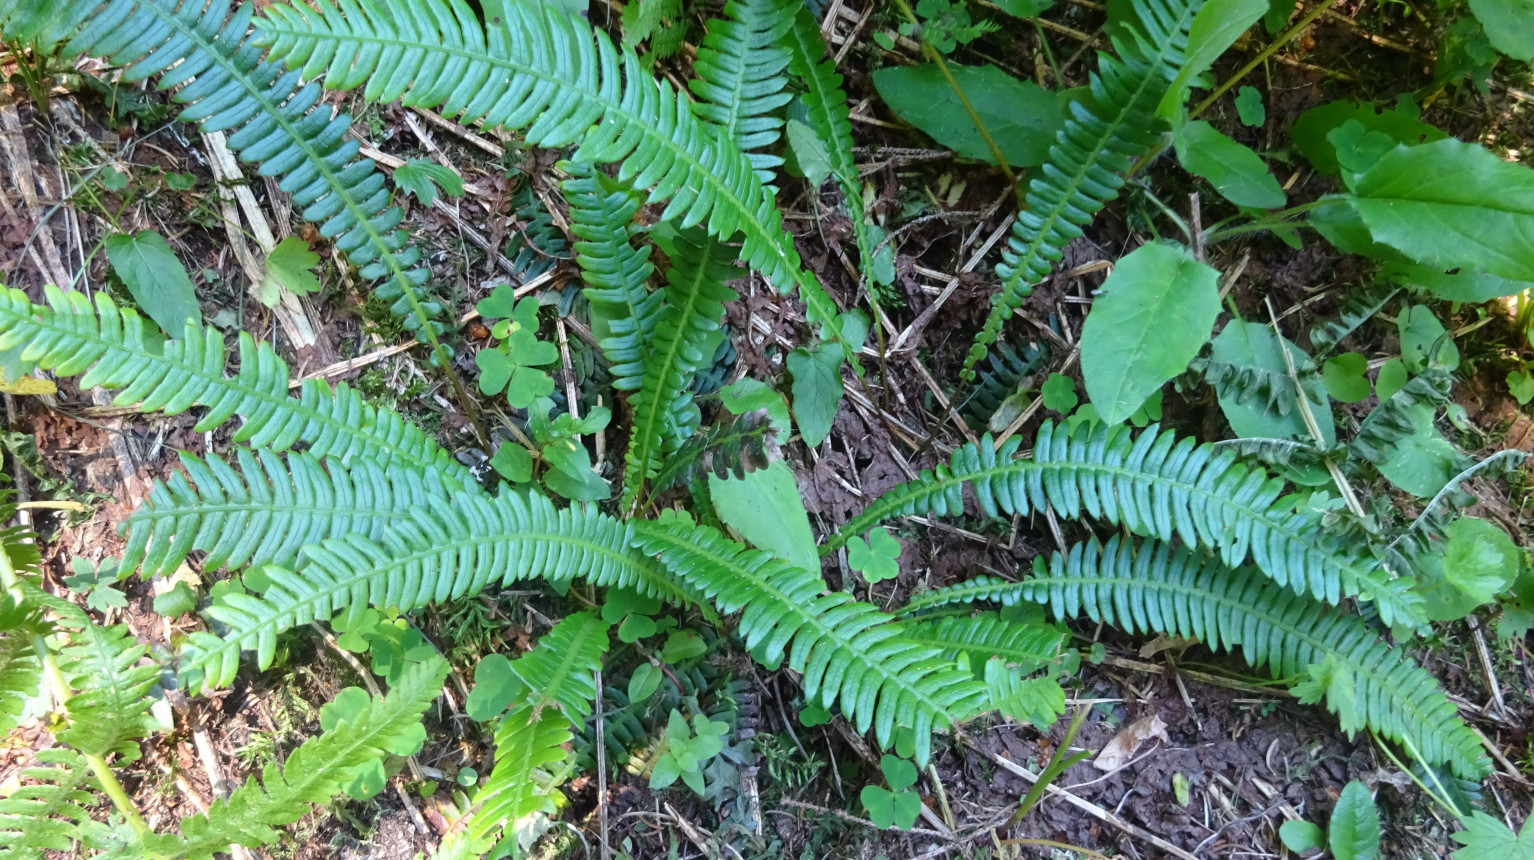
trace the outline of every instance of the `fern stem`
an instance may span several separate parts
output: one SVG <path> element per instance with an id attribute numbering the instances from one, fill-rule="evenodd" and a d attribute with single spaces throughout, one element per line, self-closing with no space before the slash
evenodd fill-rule
<path id="1" fill-rule="evenodd" d="M 109 766 L 102 757 L 94 755 L 82 755 L 98 780 L 103 791 L 110 799 L 138 837 L 142 837 L 152 832 L 143 819 L 132 800 L 128 795 Z"/>
<path id="2" fill-rule="evenodd" d="M 1321 15 L 1335 4 L 1337 0 L 1323 0 L 1319 4 L 1289 28 L 1275 38 L 1262 50 L 1230 77 L 1218 86 L 1189 113 L 1190 120 L 1196 118 L 1252 71 L 1268 59 L 1291 40 L 1302 33 L 1306 29 Z"/>

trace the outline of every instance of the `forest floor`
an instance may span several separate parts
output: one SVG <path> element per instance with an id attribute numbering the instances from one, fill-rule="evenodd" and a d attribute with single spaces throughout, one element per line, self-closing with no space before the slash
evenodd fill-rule
<path id="1" fill-rule="evenodd" d="M 1378 788 L 1388 857 L 1447 857 L 1452 827 L 1366 738 L 1345 738 L 1332 718 L 1233 660 L 1181 642 L 1153 641 L 1078 623 L 1074 645 L 1103 648 L 1070 680 L 1068 708 L 1091 711 L 1073 746 L 1094 751 L 1151 716 L 1165 727 L 1107 773 L 1084 761 L 1062 775 L 1020 829 L 1026 840 L 996 838 L 1036 770 L 1062 740 L 1064 720 L 1046 733 L 1007 722 L 972 727 L 967 743 L 937 747 L 932 764 L 944 795 L 925 797 L 930 814 L 905 835 L 882 834 L 849 810 L 877 758 L 844 725 L 800 726 L 790 678 L 744 667 L 757 742 L 756 817 L 742 826 L 686 792 L 654 792 L 636 775 L 609 783 L 608 840 L 634 857 L 1051 857 L 1050 841 L 1118 857 L 1280 857 L 1277 827 L 1288 818 L 1321 819 L 1350 779 Z M 99 241 L 108 230 L 158 229 L 193 273 L 208 321 L 273 342 L 298 376 L 349 382 L 373 400 L 400 408 L 450 448 L 480 458 L 440 376 L 324 242 L 323 292 L 274 313 L 251 295 L 263 247 L 303 228 L 274 184 L 220 163 L 219 142 L 176 122 L 161 93 L 66 87 L 43 108 L 20 87 L 0 88 L 0 279 L 39 298 L 45 282 L 110 289 Z M 894 325 L 863 392 L 851 391 L 823 447 L 785 446 L 816 529 L 829 532 L 875 495 L 937 462 L 984 427 L 958 429 L 945 415 L 946 392 L 995 289 L 990 263 L 1015 211 L 1013 191 L 993 167 L 957 159 L 893 117 L 872 90 L 870 68 L 914 57 L 902 43 L 890 53 L 871 39 L 892 24 L 871 2 L 835 2 L 827 33 L 852 100 L 860 172 L 876 193 L 871 209 L 896 230 L 896 285 L 883 301 Z M 575 290 L 579 277 L 563 246 L 529 247 L 538 208 L 563 225 L 549 153 L 528 152 L 421 111 L 350 104 L 366 152 L 388 168 L 407 158 L 436 159 L 464 176 L 467 195 L 409 211 L 407 225 L 462 315 L 501 282 L 557 296 Z M 229 433 L 194 434 L 192 416 L 146 416 L 65 384 L 56 398 L 5 397 L 5 468 L 24 498 L 61 497 L 85 503 L 83 515 L 38 515 L 48 582 L 57 586 L 79 558 L 95 563 L 121 553 L 120 521 L 176 463 L 175 451 L 222 452 Z M 290 652 L 274 671 L 242 674 L 231 690 L 177 705 L 173 742 L 149 746 L 126 783 L 152 826 L 189 814 L 317 729 L 317 707 L 359 679 L 354 660 L 318 629 L 284 640 Z M 1343 92 L 1385 103 L 1431 76 L 1430 40 L 1408 11 L 1355 0 L 1341 3 L 1249 77 L 1263 91 L 1269 120 L 1245 142 L 1280 149 L 1294 116 Z M 1524 641 L 1503 641 L 1472 622 L 1445 626 L 1417 655 L 1496 754 L 1487 808 L 1526 811 L 1534 797 L 1534 666 Z M 1146 235 L 1132 195 L 1106 212 L 1025 304 L 1016 329 L 1041 352 L 1029 375 L 1072 374 L 1081 323 L 1110 262 Z M 1217 269 L 1246 265 L 1229 298 L 1247 312 L 1268 302 L 1296 340 L 1363 275 L 1319 242 L 1297 250 L 1267 238 L 1215 252 Z M 407 858 L 433 847 L 446 823 L 430 801 L 402 790 L 305 817 L 269 858 Z M 901 578 L 879 585 L 876 601 L 991 570 L 1016 570 L 1060 541 L 1059 525 L 1040 517 L 981 534 L 944 522 L 902 521 Z M 1453 317 L 1459 327 L 1481 322 L 1455 394 L 1471 424 L 1454 438 L 1471 456 L 1508 447 L 1534 452 L 1534 423 L 1506 393 L 1499 356 L 1529 349 L 1503 313 L 1469 306 Z M 993 34 L 976 43 L 972 54 L 1025 78 L 1052 73 L 1038 60 L 1044 36 L 1068 86 L 1084 83 L 1103 24 L 1098 4 L 1076 0 L 1050 13 L 1047 31 Z M 753 277 L 729 312 L 736 359 L 730 376 L 772 380 L 804 329 L 802 310 Z M 1423 116 L 1465 140 L 1534 140 L 1534 107 L 1523 80 L 1445 90 Z M 855 303 L 850 224 L 796 179 L 780 195 L 808 266 L 840 301 Z M 461 714 L 470 678 L 457 673 L 418 762 L 429 777 L 489 765 L 489 737 Z M 480 599 L 475 628 L 484 646 L 514 652 L 528 643 L 539 598 L 514 594 Z M 1517 474 L 1511 482 L 1472 484 L 1479 511 L 1530 546 L 1530 480 Z M 149 642 L 168 646 L 200 624 L 190 615 L 173 624 L 150 611 L 153 584 L 126 580 L 127 605 L 106 610 Z M 594 856 L 599 824 L 594 780 L 573 783 L 570 828 L 543 856 Z M 1211 395 L 1193 391 L 1167 408 L 1164 421 L 1205 440 L 1225 432 Z M 0 749 L 0 787 L 13 778 L 48 734 L 34 723 L 15 732 Z M 449 651 L 462 632 L 463 615 L 432 609 L 417 617 L 423 633 Z M 129 184 L 107 197 L 83 194 L 85 164 L 123 165 Z M 1163 199 L 1185 199 L 1189 179 L 1172 163 L 1151 168 Z M 1323 182 L 1293 158 L 1292 175 L 1278 175 L 1293 195 L 1324 193 Z M 1261 46 L 1248 39 L 1216 66 L 1221 79 Z M 1048 415 L 1035 400 L 1010 432 L 1029 431 Z M 1377 325 L 1376 355 L 1395 354 L 1393 330 Z M 472 379 L 472 351 L 461 350 L 457 372 Z M 466 317 L 459 338 L 472 342 L 480 332 Z M 189 173 L 196 182 L 178 189 L 164 178 Z M 609 472 L 620 446 L 604 440 Z M 833 587 L 848 572 L 827 566 Z"/>

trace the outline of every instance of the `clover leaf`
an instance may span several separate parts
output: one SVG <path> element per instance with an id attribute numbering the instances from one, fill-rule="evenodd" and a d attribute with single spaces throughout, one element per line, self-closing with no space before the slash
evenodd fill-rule
<path id="1" fill-rule="evenodd" d="M 869 815 L 869 819 L 880 829 L 895 827 L 904 830 L 913 826 L 920 813 L 922 805 L 919 794 L 907 790 L 916 782 L 917 772 L 915 764 L 885 753 L 881 761 L 881 767 L 889 788 L 871 785 L 863 787 L 860 797 Z"/>
<path id="2" fill-rule="evenodd" d="M 848 564 L 853 570 L 861 572 L 865 581 L 871 584 L 894 578 L 899 574 L 898 558 L 901 551 L 901 544 L 885 529 L 881 527 L 869 531 L 868 541 L 854 536 L 848 544 Z"/>

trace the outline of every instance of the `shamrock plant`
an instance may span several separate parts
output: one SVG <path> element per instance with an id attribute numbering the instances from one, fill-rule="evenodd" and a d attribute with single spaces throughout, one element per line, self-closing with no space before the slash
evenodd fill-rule
<path id="1" fill-rule="evenodd" d="M 872 822 L 881 829 L 897 827 L 903 830 L 913 826 L 920 813 L 922 805 L 919 794 L 911 790 L 917 779 L 917 768 L 913 763 L 886 753 L 881 759 L 881 766 L 888 788 L 875 785 L 866 785 L 861 791 L 860 798 Z"/>

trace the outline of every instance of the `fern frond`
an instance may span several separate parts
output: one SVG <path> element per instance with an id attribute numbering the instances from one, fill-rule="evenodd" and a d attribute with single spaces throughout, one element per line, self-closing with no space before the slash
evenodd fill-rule
<path id="1" fill-rule="evenodd" d="M 61 376 L 82 375 L 81 388 L 123 389 L 113 403 L 174 415 L 198 405 L 208 410 L 194 428 L 197 433 L 211 430 L 238 414 L 245 420 L 234 440 L 281 451 L 303 441 L 312 455 L 348 461 L 358 457 L 437 473 L 437 481 L 460 492 L 477 488 L 460 463 L 393 411 L 368 406 L 356 391 L 343 384 L 334 389 L 320 380 L 306 380 L 297 399 L 288 394 L 288 365 L 269 348 L 242 333 L 239 340 L 240 366 L 235 376 L 225 377 L 226 347 L 217 328 L 188 325 L 183 339 L 155 343 L 146 338 L 140 316 L 132 309 L 120 308 L 102 291 L 95 295 L 95 308 L 80 292 L 63 292 L 51 286 L 46 289 L 48 306 L 34 306 L 20 290 L 4 289 L 0 296 L 0 350 L 21 346 L 26 359 Z"/>
<path id="2" fill-rule="evenodd" d="M 1349 452 L 1374 464 L 1390 458 L 1401 439 L 1412 435 L 1417 431 L 1411 415 L 1420 407 L 1436 408 L 1448 400 L 1452 393 L 1453 376 L 1446 370 L 1432 368 L 1414 377 L 1387 400 L 1372 410 L 1360 426 L 1358 434 L 1349 445 Z"/>
<path id="3" fill-rule="evenodd" d="M 631 227 L 641 201 L 630 191 L 588 165 L 568 165 L 571 176 L 562 185 L 569 208 L 571 231 L 575 236 L 574 251 L 586 285 L 583 291 L 590 304 L 592 327 L 610 367 L 614 388 L 623 392 L 640 388 L 662 307 L 663 293 L 649 291 L 648 282 L 655 269 L 649 260 L 651 245 L 634 246 Z"/>
<path id="4" fill-rule="evenodd" d="M 1047 277 L 1066 246 L 1121 189 L 1134 159 L 1150 150 L 1162 125 L 1155 111 L 1184 62 L 1189 28 L 1204 0 L 1136 0 L 1133 21 L 1118 21 L 1110 31 L 1116 56 L 1100 52 L 1098 70 L 1090 76 L 1091 96 L 1073 100 L 1047 160 L 1028 187 L 1026 209 L 1019 213 L 996 270 L 1003 283 L 985 323 L 965 361 L 961 378 L 971 380 L 976 366 L 1034 284 Z"/>
<path id="5" fill-rule="evenodd" d="M 1420 597 L 1407 592 L 1405 580 L 1392 580 L 1365 543 L 1331 534 L 1316 511 L 1294 510 L 1279 504 L 1284 482 L 1238 460 L 1235 452 L 1186 440 L 1152 426 L 1135 438 L 1125 431 L 1098 424 L 1083 425 L 1074 436 L 1048 421 L 1039 430 L 1031 458 L 1015 458 L 1021 442 L 1013 438 L 996 451 L 988 439 L 956 449 L 949 464 L 923 471 L 917 480 L 891 488 L 840 529 L 821 550 L 827 554 L 892 515 L 963 513 L 965 485 L 969 485 L 986 516 L 1022 514 L 1048 506 L 1069 519 L 1085 514 L 1124 527 L 1136 534 L 1218 549 L 1226 565 L 1238 566 L 1250 558 L 1264 574 L 1279 584 L 1336 605 L 1345 593 L 1374 601 L 1386 623 L 1415 623 L 1421 619 Z"/>
<path id="6" fill-rule="evenodd" d="M 720 330 L 726 304 L 738 296 L 727 284 L 743 274 L 730 264 L 735 253 L 721 242 L 698 231 L 684 231 L 663 247 L 671 261 L 663 307 L 656 325 L 655 340 L 647 358 L 642 384 L 630 399 L 634 416 L 627 456 L 622 506 L 627 507 L 639 496 L 645 481 L 659 472 L 662 455 L 674 451 L 697 427 L 701 415 L 690 394 L 694 374 L 712 358 L 713 346 L 707 341 Z"/>
<path id="7" fill-rule="evenodd" d="M 102 848 L 107 828 L 91 819 L 90 809 L 97 805 L 96 792 L 100 788 L 82 755 L 72 750 L 56 748 L 38 751 L 35 755 L 38 765 L 21 770 L 20 777 L 30 783 L 22 785 L 0 800 L 0 860 L 41 860 L 47 851 L 69 852 L 76 842 L 94 848 Z"/>
<path id="8" fill-rule="evenodd" d="M 1358 289 L 1351 289 L 1347 291 L 1335 318 L 1320 321 L 1310 329 L 1310 338 L 1317 360 L 1330 352 L 1344 339 L 1373 317 L 1399 292 L 1398 288 L 1375 286 Z"/>
<path id="9" fill-rule="evenodd" d="M 1284 416 L 1297 407 L 1299 388 L 1285 369 L 1274 369 L 1251 363 L 1234 363 L 1201 356 L 1189 364 L 1191 370 L 1201 373 L 1221 398 L 1233 400 L 1237 404 L 1252 404 L 1268 413 Z M 1310 358 L 1297 350 L 1293 350 L 1289 353 L 1295 361 L 1295 371 L 1301 387 L 1314 392 L 1311 396 L 1313 403 L 1321 391 L 1320 370 Z"/>
<path id="10" fill-rule="evenodd" d="M 898 612 L 902 618 L 918 618 L 923 614 L 940 607 L 958 604 L 965 604 L 983 601 L 1009 606 L 1015 605 L 1020 602 L 1016 589 L 1018 582 L 987 575 L 980 575 L 958 583 L 929 590 L 913 596 Z"/>
<path id="11" fill-rule="evenodd" d="M 659 220 L 677 222 L 682 228 L 701 224 L 718 240 L 742 236 L 741 258 L 781 289 L 797 287 L 812 322 L 833 320 L 835 304 L 803 266 L 770 193 L 761 184 L 744 154 L 697 118 L 679 92 L 646 73 L 633 51 L 615 47 L 607 36 L 559 10 L 528 0 L 492 1 L 486 27 L 461 0 L 423 0 L 403 5 L 357 0 L 339 6 L 329 0 L 313 4 L 272 5 L 257 19 L 258 41 L 309 79 L 324 73 L 327 88 L 362 88 L 367 99 L 433 109 L 463 122 L 523 131 L 527 143 L 553 149 L 579 145 L 572 161 L 622 162 L 616 180 L 648 193 L 648 203 L 667 202 Z"/>
<path id="12" fill-rule="evenodd" d="M 61 42 L 64 56 L 90 55 L 124 67 L 121 80 L 130 84 L 160 74 L 159 89 L 175 89 L 174 100 L 185 105 L 179 120 L 199 123 L 203 132 L 230 131 L 229 144 L 242 160 L 258 163 L 261 175 L 282 177 L 280 187 L 290 194 L 296 209 L 357 266 L 365 279 L 387 278 L 376 293 L 392 303 L 392 311 L 443 358 L 448 355 L 438 341 L 442 304 L 427 299 L 421 289 L 429 274 L 417 249 L 406 246 L 407 233 L 398 227 L 404 212 L 390 203 L 390 191 L 371 159 L 356 157 L 360 143 L 344 138 L 352 119 L 321 101 L 321 86 L 264 59 L 248 36 L 255 4 L 180 0 L 68 0 L 43 6 L 43 15 L 17 15 L 0 4 L 0 28 L 10 37 L 44 36 L 49 42 Z"/>
<path id="13" fill-rule="evenodd" d="M 487 838 L 503 827 L 513 829 L 517 820 L 535 812 L 554 813 L 553 794 L 566 769 L 551 767 L 571 760 L 567 745 L 573 741 L 572 731 L 583 729 L 597 696 L 595 673 L 608 646 L 608 625 L 593 613 L 578 613 L 562 620 L 540 639 L 533 650 L 510 662 L 513 672 L 529 686 L 529 700 L 515 704 L 496 730 L 496 763 L 487 783 L 474 798 L 475 809 L 464 838 L 473 845 L 487 844 Z M 555 704 L 558 714 L 544 709 Z"/>
<path id="14" fill-rule="evenodd" d="M 1068 557 L 1055 553 L 1046 565 L 1041 557 L 1035 564 L 1035 578 L 1013 586 L 1018 595 L 1047 605 L 1058 618 L 1082 616 L 1134 632 L 1151 632 L 1197 639 L 1213 650 L 1239 650 L 1249 664 L 1269 667 L 1274 679 L 1295 679 L 1329 657 L 1338 665 L 1351 667 L 1355 685 L 1351 704 L 1366 725 L 1416 751 L 1429 764 L 1448 763 L 1458 776 L 1479 779 L 1490 770 L 1478 737 L 1462 722 L 1431 676 L 1397 650 L 1388 647 L 1356 616 L 1348 616 L 1276 586 L 1246 569 L 1233 570 L 1213 560 L 1202 560 L 1186 547 L 1172 550 L 1168 544 L 1149 541 L 1139 548 L 1115 536 L 1105 547 L 1094 542 L 1073 546 Z M 1338 703 L 1329 696 L 1328 705 L 1337 711 Z"/>
<path id="15" fill-rule="evenodd" d="M 999 657 L 1030 672 L 1058 659 L 1062 650 L 1065 634 L 1054 627 L 1008 621 L 995 612 L 982 612 L 971 616 L 950 616 L 933 620 L 915 619 L 902 622 L 902 636 L 907 640 L 940 651 L 946 659 L 956 660 L 960 654 L 969 654 L 971 665 L 978 667 L 991 657 Z"/>
<path id="16" fill-rule="evenodd" d="M 286 835 L 276 828 L 292 823 L 311 811 L 315 804 L 326 803 L 339 794 L 353 767 L 414 747 L 418 749 L 421 717 L 440 692 L 450 667 L 444 659 L 435 658 L 408 666 L 386 696 L 369 699 L 366 705 L 325 732 L 305 741 L 281 763 L 267 764 L 258 783 L 254 775 L 226 798 L 214 802 L 208 811 L 181 820 L 181 834 L 149 835 L 145 841 L 147 850 L 163 855 L 209 860 L 232 844 L 255 848 L 275 842 Z"/>
<path id="17" fill-rule="evenodd" d="M 962 407 L 965 417 L 971 421 L 973 426 L 986 427 L 1005 401 L 1021 390 L 1025 381 L 1037 384 L 1038 380 L 1031 380 L 1029 375 L 1037 373 L 1049 356 L 1049 349 L 1031 342 L 1016 351 L 1006 343 L 998 343 L 986 358 L 985 366 L 978 371 L 976 383 L 968 403 Z"/>
<path id="18" fill-rule="evenodd" d="M 0 734 L 7 733 L 18 724 L 27 700 L 38 692 L 42 675 L 42 663 L 33 646 L 32 637 L 45 629 L 37 614 L 29 604 L 18 600 L 8 592 L 0 592 Z"/>
<path id="19" fill-rule="evenodd" d="M 1051 677 L 1027 677 L 1028 673 L 1025 669 L 1010 665 L 1001 657 L 994 657 L 984 662 L 983 676 L 990 701 L 989 708 L 1015 720 L 1030 722 L 1042 730 L 1053 724 L 1065 710 L 1065 694 L 1058 681 Z"/>
<path id="20" fill-rule="evenodd" d="M 780 0 L 728 0 L 720 17 L 707 21 L 705 37 L 699 45 L 689 88 L 700 100 L 692 104 L 695 114 L 719 126 L 721 137 L 735 142 L 748 158 L 763 186 L 772 183 L 774 169 L 783 163 L 781 157 L 760 151 L 779 141 L 784 121 L 774 113 L 792 98 L 786 90 L 789 54 L 777 44 L 794 21 L 794 6 Z"/>
<path id="21" fill-rule="evenodd" d="M 306 452 L 289 452 L 285 460 L 266 449 L 249 450 L 236 448 L 238 469 L 212 454 L 205 460 L 185 452 L 180 454 L 185 473 L 175 472 L 167 482 L 156 481 L 145 502 L 124 520 L 127 541 L 120 567 L 125 571 L 140 569 L 145 577 L 165 575 L 175 570 L 192 550 L 207 553 L 201 567 L 207 571 L 263 564 L 290 565 L 303 546 L 355 533 L 376 541 L 391 524 L 408 521 L 412 507 L 443 503 L 451 494 L 436 471 L 421 473 L 408 468 L 383 469 L 364 457 L 354 458 L 348 467 L 334 460 L 322 461 Z"/>
<path id="22" fill-rule="evenodd" d="M 139 643 L 125 624 L 106 626 L 97 624 L 73 604 L 60 600 L 48 604 L 59 616 L 59 626 L 71 629 L 69 644 L 57 651 L 58 668 L 72 693 L 65 703 L 70 726 L 56 733 L 56 737 L 86 755 L 104 758 L 115 751 L 125 762 L 135 761 L 141 756 L 136 741 L 152 732 L 147 694 L 161 675 L 160 667 L 153 663 L 139 665 L 148 655 L 148 647 Z"/>
<path id="23" fill-rule="evenodd" d="M 904 639 L 900 625 L 889 623 L 891 617 L 843 592 L 829 592 L 821 577 L 758 551 L 750 550 L 707 527 L 639 522 L 633 524 L 636 546 L 657 558 L 677 579 L 709 597 L 723 614 L 741 613 L 738 632 L 749 648 L 770 665 L 786 657 L 786 665 L 800 673 L 806 697 L 829 707 L 839 702 L 843 714 L 863 733 L 873 724 L 879 744 L 888 748 L 897 725 L 914 729 L 917 761 L 926 763 L 933 729 L 960 722 L 984 707 L 985 691 L 972 676 L 958 671 L 935 650 Z"/>
<path id="24" fill-rule="evenodd" d="M 226 686 L 235 676 L 241 649 L 254 649 L 260 669 L 271 665 L 278 635 L 292 627 L 345 612 L 351 617 L 369 606 L 397 608 L 402 611 L 472 595 L 491 585 L 538 578 L 564 583 L 579 575 L 599 586 L 622 586 L 681 605 L 694 603 L 694 592 L 662 574 L 632 551 L 630 527 L 590 508 L 574 507 L 558 510 L 542 496 L 507 493 L 497 498 L 459 495 L 449 504 L 413 508 L 409 521 L 393 523 L 377 542 L 354 533 L 304 547 L 294 570 L 271 566 L 262 569 L 272 584 L 262 595 L 229 594 L 208 611 L 229 628 L 224 638 L 196 633 L 182 651 L 181 671 L 191 688 Z"/>
<path id="25" fill-rule="evenodd" d="M 691 436 L 666 458 L 652 482 L 652 493 L 660 493 L 679 483 L 689 483 L 699 474 L 711 472 L 722 479 L 732 475 L 737 478 L 769 465 L 767 441 L 773 432 L 771 421 L 763 412 L 736 415 L 732 420 L 714 423 Z"/>

